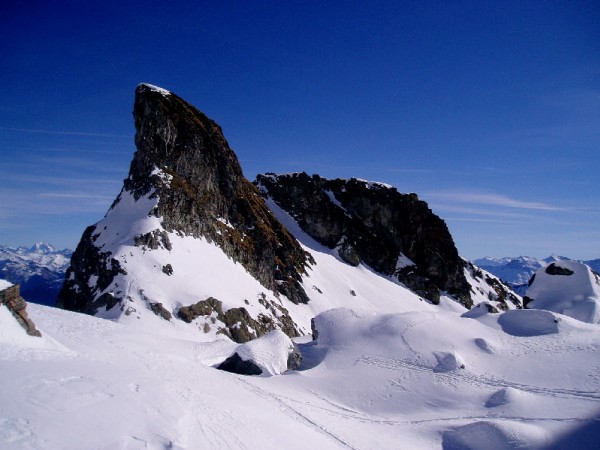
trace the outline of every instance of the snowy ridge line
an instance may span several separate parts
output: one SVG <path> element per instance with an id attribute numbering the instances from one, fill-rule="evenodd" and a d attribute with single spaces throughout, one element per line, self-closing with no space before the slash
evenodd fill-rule
<path id="1" fill-rule="evenodd" d="M 600 392 L 594 391 L 587 391 L 557 388 L 547 388 L 539 387 L 487 377 L 482 375 L 471 375 L 467 373 L 463 374 L 446 372 L 436 372 L 431 368 L 406 361 L 378 357 L 372 356 L 362 355 L 354 362 L 391 370 L 397 370 L 404 368 L 419 372 L 430 372 L 436 376 L 458 381 L 468 382 L 475 385 L 498 388 L 499 387 L 509 387 L 531 393 L 554 397 L 569 398 L 575 398 L 592 401 L 600 401 Z"/>
<path id="2" fill-rule="evenodd" d="M 233 379 L 244 388 L 257 395 L 267 400 L 273 401 L 277 403 L 285 414 L 292 418 L 298 418 L 303 422 L 307 424 L 318 432 L 330 438 L 342 447 L 349 448 L 353 450 L 357 450 L 349 444 L 321 425 L 312 420 L 304 414 L 286 403 L 277 395 L 267 391 L 243 379 L 238 376 L 232 375 Z"/>

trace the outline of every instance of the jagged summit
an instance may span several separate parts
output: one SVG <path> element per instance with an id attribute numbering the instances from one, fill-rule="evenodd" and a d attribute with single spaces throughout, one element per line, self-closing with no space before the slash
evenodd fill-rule
<path id="1" fill-rule="evenodd" d="M 415 194 L 401 194 L 392 186 L 358 179 L 332 180 L 304 174 L 259 176 L 255 186 L 244 177 L 239 161 L 228 144 L 218 124 L 175 94 L 145 83 L 135 89 L 134 112 L 136 150 L 124 186 L 103 219 L 86 229 L 73 255 L 57 305 L 72 310 L 148 327 L 197 327 L 210 340 L 222 333 L 241 343 L 278 328 L 291 336 L 310 332 L 311 319 L 320 312 L 340 306 L 391 312 L 435 309 L 431 303 L 450 302 L 450 308 L 459 308 L 448 296 L 468 307 L 472 306 L 474 296 L 501 301 L 497 286 L 484 286 L 482 279 L 469 284 L 466 276 L 473 273 L 460 258 L 446 226 Z"/>
<path id="2" fill-rule="evenodd" d="M 244 176 L 236 156 L 229 146 L 219 126 L 205 115 L 175 94 L 147 84 L 141 84 L 136 88 L 133 114 L 136 128 L 135 143 L 137 148 L 122 190 L 103 220 L 87 229 L 74 254 L 59 301 L 64 308 L 96 314 L 102 307 L 109 311 L 118 304 L 125 313 L 128 299 L 133 298 L 131 281 L 138 286 L 137 296 L 146 303 L 161 303 L 160 298 L 153 298 L 143 286 L 144 280 L 128 275 L 137 269 L 129 262 L 136 254 L 125 249 L 136 247 L 144 251 L 163 250 L 174 254 L 184 250 L 185 244 L 174 242 L 179 238 L 185 237 L 202 240 L 221 249 L 230 259 L 239 264 L 268 290 L 284 295 L 294 303 L 305 303 L 309 300 L 299 281 L 309 262 L 307 254 L 270 211 L 256 188 Z M 171 300 L 175 310 L 181 299 Z M 177 267 L 163 269 L 168 274 Z"/>
<path id="3" fill-rule="evenodd" d="M 394 187 L 381 183 L 370 182 L 356 178 L 328 180 L 317 175 L 308 176 L 305 172 L 285 175 L 266 174 L 258 176 L 255 182 L 266 196 L 291 215 L 304 231 L 320 243 L 330 248 L 337 248 L 340 257 L 349 264 L 356 265 L 363 262 L 382 274 L 393 276 L 417 293 L 435 302 L 439 300 L 442 291 L 448 292 L 469 308 L 472 304 L 469 285 L 465 277 L 465 263 L 459 256 L 451 236 L 444 221 L 434 214 L 416 194 L 401 194 Z"/>
<path id="4" fill-rule="evenodd" d="M 140 83 L 137 88 L 138 89 L 142 88 L 146 88 L 151 90 L 162 94 L 163 95 L 169 95 L 172 93 L 171 92 L 165 89 L 155 85 L 148 83 Z"/>

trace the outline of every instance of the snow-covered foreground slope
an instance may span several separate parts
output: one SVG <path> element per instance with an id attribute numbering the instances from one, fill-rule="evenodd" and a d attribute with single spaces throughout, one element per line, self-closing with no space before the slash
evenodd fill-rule
<path id="1" fill-rule="evenodd" d="M 386 314 L 362 313 L 343 308 L 329 311 L 315 318 L 318 341 L 299 344 L 304 355 L 303 370 L 272 377 L 243 377 L 211 368 L 235 351 L 236 345 L 227 339 L 200 343 L 200 333 L 192 327 L 166 334 L 159 329 L 145 331 L 120 323 L 37 305 L 28 305 L 29 314 L 43 334 L 42 338 L 27 337 L 4 308 L 0 307 L 0 443 L 2 449 L 94 449 L 305 448 L 485 449 L 550 447 L 558 439 L 566 440 L 565 448 L 593 448 L 597 442 L 600 407 L 600 334 L 598 327 L 544 311 L 514 310 L 502 315 L 484 314 L 473 320 L 452 312 L 440 310 Z"/>

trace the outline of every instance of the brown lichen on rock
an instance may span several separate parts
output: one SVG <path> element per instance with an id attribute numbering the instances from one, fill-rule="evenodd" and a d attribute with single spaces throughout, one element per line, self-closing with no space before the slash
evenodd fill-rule
<path id="1" fill-rule="evenodd" d="M 187 323 L 190 323 L 197 318 L 203 316 L 210 319 L 214 324 L 217 319 L 225 325 L 219 331 L 236 342 L 243 343 L 259 337 L 272 330 L 279 328 L 290 337 L 298 336 L 299 334 L 292 319 L 289 317 L 287 309 L 277 305 L 277 313 L 273 305 L 266 300 L 258 300 L 276 317 L 275 319 L 259 312 L 257 320 L 253 318 L 244 307 L 234 308 L 223 311 L 222 302 L 212 297 L 208 298 L 191 305 L 181 307 L 177 313 L 178 317 Z"/>
<path id="2" fill-rule="evenodd" d="M 4 304 L 24 330 L 31 336 L 41 337 L 41 333 L 36 328 L 34 324 L 27 314 L 26 309 L 27 303 L 20 295 L 20 290 L 19 285 L 13 285 L 0 292 L 0 305 Z"/>

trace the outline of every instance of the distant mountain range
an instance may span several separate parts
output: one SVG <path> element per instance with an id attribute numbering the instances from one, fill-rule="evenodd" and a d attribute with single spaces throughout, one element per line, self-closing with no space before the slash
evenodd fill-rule
<path id="1" fill-rule="evenodd" d="M 499 278 L 509 285 L 515 292 L 522 296 L 527 289 L 530 278 L 539 268 L 544 267 L 554 262 L 563 261 L 570 261 L 573 259 L 557 255 L 552 255 L 543 259 L 538 259 L 526 256 L 496 258 L 486 257 L 478 259 L 472 261 L 475 265 L 491 273 Z M 600 273 L 600 258 L 586 261 L 578 261 L 588 265 L 595 273 Z"/>
<path id="2" fill-rule="evenodd" d="M 40 242 L 30 247 L 21 246 L 14 248 L 0 244 L 0 278 L 4 279 L 21 286 L 21 295 L 28 301 L 39 304 L 55 306 L 57 295 L 61 288 L 66 270 L 69 264 L 72 251 L 67 249 L 59 250 L 47 243 Z"/>

